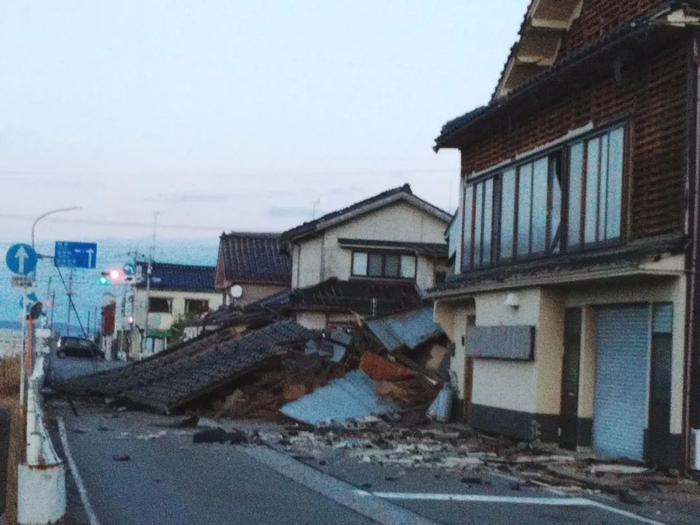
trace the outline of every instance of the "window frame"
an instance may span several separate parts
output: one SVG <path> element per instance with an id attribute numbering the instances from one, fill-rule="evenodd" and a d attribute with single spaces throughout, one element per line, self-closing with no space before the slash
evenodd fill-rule
<path id="1" fill-rule="evenodd" d="M 172 314 L 173 308 L 173 297 L 154 297 L 152 296 L 148 298 L 147 305 L 147 314 Z M 151 306 L 151 302 L 155 300 L 158 301 L 163 301 L 167 302 L 168 306 L 168 311 L 152 310 Z"/>
<path id="2" fill-rule="evenodd" d="M 418 263 L 416 254 L 409 251 L 401 250 L 358 249 L 351 250 L 351 268 L 350 277 L 356 279 L 386 280 L 403 281 L 415 281 L 417 277 Z M 369 275 L 369 254 L 381 256 L 382 262 L 381 276 L 375 276 Z M 357 274 L 355 268 L 355 253 L 363 253 L 367 255 L 367 274 Z M 390 277 L 386 275 L 386 260 L 387 256 L 395 256 L 399 258 L 398 265 L 398 275 Z M 414 264 L 414 270 L 412 277 L 402 277 L 402 256 L 409 256 L 413 258 Z"/>
<path id="3" fill-rule="evenodd" d="M 629 185 L 631 125 L 627 118 L 614 121 L 570 139 L 564 140 L 550 147 L 508 163 L 504 163 L 473 178 L 463 177 L 462 193 L 461 250 L 460 266 L 463 273 L 516 264 L 533 260 L 579 253 L 622 245 L 627 239 Z M 618 237 L 592 243 L 585 243 L 585 226 L 588 144 L 607 135 L 609 152 L 610 135 L 618 129 L 622 131 L 622 164 L 621 168 L 619 233 Z M 547 159 L 547 201 L 545 241 L 545 251 L 524 255 L 518 254 L 518 238 L 520 198 L 520 168 L 532 163 L 531 193 L 534 185 L 534 165 L 540 159 Z M 477 265 L 474 259 L 476 239 L 482 236 L 476 233 L 476 186 L 493 179 L 492 232 L 491 248 L 492 255 L 490 264 Z M 571 246 L 569 240 L 570 180 L 570 154 L 572 147 L 578 144 L 582 145 L 582 166 L 580 203 L 579 244 Z M 510 258 L 501 258 L 503 177 L 511 171 L 514 178 L 514 204 L 512 212 L 513 225 L 512 232 L 513 237 Z M 559 214 L 560 235 L 557 244 L 553 244 L 552 219 L 553 178 L 557 176 L 551 158 L 559 162 L 559 179 L 561 196 Z M 466 243 L 466 226 L 469 219 L 471 227 L 469 246 Z M 528 244 L 532 249 L 532 213 L 530 219 L 530 238 Z M 598 184 L 598 210 L 600 205 L 600 184 Z M 467 207 L 468 194 L 473 202 Z M 601 228 L 596 219 L 596 231 Z M 609 181 L 609 170 L 605 180 Z M 597 159 L 600 164 L 600 152 Z M 608 166 L 610 161 L 608 152 Z"/>
<path id="4" fill-rule="evenodd" d="M 206 313 L 211 310 L 210 309 L 209 299 L 189 298 L 184 299 L 185 310 L 185 314 L 191 314 L 200 315 Z M 191 310 L 191 303 L 201 303 L 201 305 L 205 307 L 201 310 L 197 310 L 195 311 Z"/>

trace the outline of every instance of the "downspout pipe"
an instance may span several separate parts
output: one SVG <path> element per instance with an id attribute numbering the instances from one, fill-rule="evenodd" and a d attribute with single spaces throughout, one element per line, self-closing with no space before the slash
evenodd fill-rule
<path id="1" fill-rule="evenodd" d="M 686 301 L 686 328 L 683 389 L 683 425 L 682 434 L 683 440 L 681 464 L 681 471 L 685 474 L 690 474 L 691 450 L 691 429 L 700 427 L 700 405 L 698 401 L 700 384 L 700 353 L 697 323 L 700 305 L 700 291 L 698 287 L 698 261 L 700 257 L 700 163 L 700 93 L 700 32 L 695 32 L 691 40 L 690 50 L 691 54 L 690 66 L 689 99 L 688 184 L 689 205 L 688 214 L 688 230 L 691 237 L 691 242 L 686 254 L 686 264 L 688 279 Z"/>

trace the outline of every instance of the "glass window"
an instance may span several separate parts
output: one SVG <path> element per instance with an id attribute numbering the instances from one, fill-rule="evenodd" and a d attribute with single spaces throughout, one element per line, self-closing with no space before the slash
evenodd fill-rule
<path id="1" fill-rule="evenodd" d="M 367 253 L 363 252 L 353 252 L 352 269 L 352 274 L 358 276 L 366 276 L 368 271 L 368 257 Z"/>
<path id="2" fill-rule="evenodd" d="M 399 278 L 400 255 L 385 255 L 385 259 L 384 276 L 390 278 Z"/>
<path id="3" fill-rule="evenodd" d="M 519 168 L 518 204 L 517 251 L 518 255 L 528 254 L 530 251 L 530 230 L 531 208 L 532 172 L 532 164 L 527 164 Z"/>
<path id="4" fill-rule="evenodd" d="M 464 209 L 465 209 L 464 218 L 463 240 L 462 261 L 462 267 L 465 268 L 471 267 L 472 261 L 472 249 L 473 245 L 472 241 L 473 229 L 473 216 L 474 196 L 473 185 L 468 185 L 465 190 Z"/>
<path id="5" fill-rule="evenodd" d="M 586 174 L 585 194 L 586 192 L 584 242 L 587 244 L 597 241 L 597 216 L 599 197 L 600 139 L 596 138 L 588 142 L 587 147 Z"/>
<path id="6" fill-rule="evenodd" d="M 400 262 L 400 278 L 412 279 L 416 277 L 416 260 L 415 256 L 411 255 L 402 255 Z"/>
<path id="7" fill-rule="evenodd" d="M 599 182 L 599 194 L 598 217 L 597 240 L 605 240 L 607 201 L 608 173 L 608 136 L 606 135 L 600 138 L 600 159 Z"/>
<path id="8" fill-rule="evenodd" d="M 531 222 L 531 253 L 541 253 L 545 251 L 547 234 L 547 215 L 546 213 L 548 200 L 549 158 L 544 158 L 536 161 L 533 167 L 532 198 L 532 206 L 533 208 Z"/>
<path id="9" fill-rule="evenodd" d="M 548 236 L 549 241 L 547 249 L 553 253 L 559 253 L 561 246 L 561 221 L 562 201 L 561 178 L 561 155 L 554 155 L 550 164 L 550 198 Z"/>
<path id="10" fill-rule="evenodd" d="M 482 235 L 481 248 L 481 265 L 489 265 L 492 261 L 492 237 L 493 215 L 493 193 L 494 179 L 492 178 L 487 180 L 483 183 L 484 187 L 484 206 Z"/>
<path id="11" fill-rule="evenodd" d="M 571 147 L 569 153 L 569 188 L 568 211 L 568 245 L 571 249 L 580 246 L 581 232 L 581 205 L 583 181 L 583 143 L 578 143 Z"/>
<path id="12" fill-rule="evenodd" d="M 381 254 L 372 253 L 368 255 L 368 275 L 372 277 L 381 277 L 383 274 L 383 258 Z"/>
<path id="13" fill-rule="evenodd" d="M 501 201 L 500 216 L 500 258 L 506 260 L 512 258 L 513 254 L 514 227 L 515 225 L 515 190 L 516 176 L 514 168 L 504 172 L 502 179 Z"/>
<path id="14" fill-rule="evenodd" d="M 481 265 L 482 255 L 482 241 L 483 209 L 483 184 L 477 184 L 475 194 L 475 203 L 474 207 L 475 211 L 474 216 L 474 251 L 473 258 L 475 267 Z"/>
<path id="15" fill-rule="evenodd" d="M 605 239 L 615 239 L 619 238 L 621 233 L 622 199 L 623 162 L 624 154 L 624 135 L 623 128 L 618 128 L 610 133 L 609 140 L 607 201 L 606 205 L 607 211 L 607 217 L 605 235 Z"/>
<path id="16" fill-rule="evenodd" d="M 148 311 L 154 313 L 171 313 L 171 299 L 166 298 L 154 297 L 149 297 L 149 306 Z"/>
<path id="17" fill-rule="evenodd" d="M 189 314 L 195 314 L 197 315 L 208 312 L 209 308 L 209 304 L 207 300 L 203 299 L 185 299 L 185 312 Z"/>

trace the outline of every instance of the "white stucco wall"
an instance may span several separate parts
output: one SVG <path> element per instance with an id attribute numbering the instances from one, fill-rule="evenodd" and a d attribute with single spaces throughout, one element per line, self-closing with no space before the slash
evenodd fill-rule
<path id="1" fill-rule="evenodd" d="M 167 298 L 172 299 L 172 313 L 151 313 L 149 316 L 149 328 L 155 330 L 167 330 L 178 317 L 185 315 L 185 303 L 186 299 L 207 300 L 209 304 L 209 310 L 215 310 L 223 303 L 223 295 L 219 292 L 204 293 L 199 292 L 165 291 L 157 290 L 151 290 L 150 297 Z M 134 323 L 142 329 L 145 324 L 145 318 L 147 306 L 146 295 L 145 289 L 138 288 L 135 292 L 134 299 Z"/>
<path id="2" fill-rule="evenodd" d="M 321 235 L 301 242 L 295 246 L 293 261 L 293 288 L 311 286 L 332 277 L 344 280 L 350 279 L 352 250 L 338 246 L 338 238 L 347 238 L 372 240 L 439 243 L 445 243 L 444 234 L 446 224 L 432 215 L 408 203 L 400 201 L 324 231 Z M 434 281 L 434 266 L 429 259 L 420 257 L 417 266 L 417 282 L 422 289 L 432 286 Z"/>

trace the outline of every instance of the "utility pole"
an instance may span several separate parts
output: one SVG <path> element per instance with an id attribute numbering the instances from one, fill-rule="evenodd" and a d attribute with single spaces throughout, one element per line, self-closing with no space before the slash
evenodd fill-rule
<path id="1" fill-rule="evenodd" d="M 72 298 L 73 290 L 72 292 L 73 276 L 73 269 L 71 268 L 69 275 L 69 279 L 68 290 L 66 294 L 68 299 L 67 317 L 66 326 L 66 335 L 70 337 L 70 324 L 71 310 Z"/>
<path id="2" fill-rule="evenodd" d="M 160 212 L 154 211 L 153 214 L 153 222 L 152 243 L 149 252 L 146 280 L 146 308 L 144 328 L 144 333 L 141 346 L 141 350 L 142 358 L 145 351 L 145 346 L 147 342 L 149 331 L 149 321 L 150 299 L 150 289 L 153 259 L 155 250 L 156 242 L 157 219 Z"/>

